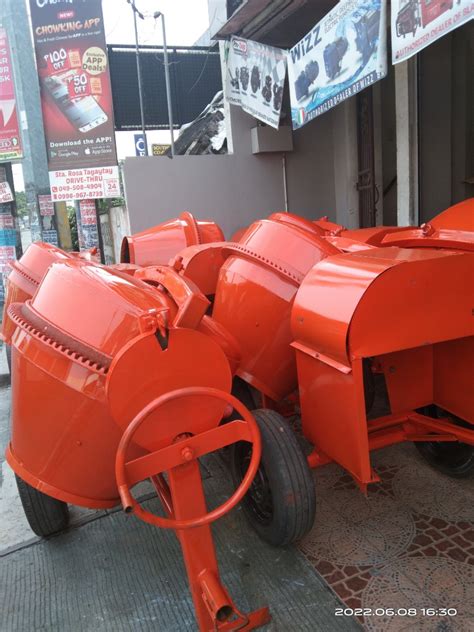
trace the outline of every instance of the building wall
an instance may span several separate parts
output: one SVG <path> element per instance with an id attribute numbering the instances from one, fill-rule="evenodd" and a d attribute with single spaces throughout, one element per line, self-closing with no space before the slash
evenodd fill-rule
<path id="1" fill-rule="evenodd" d="M 334 150 L 332 120 L 331 113 L 326 113 L 300 129 L 293 132 L 294 151 L 287 154 L 287 172 L 289 211 L 310 218 L 316 218 L 327 214 L 332 220 L 336 221 L 335 179 L 333 154 Z"/>
<path id="2" fill-rule="evenodd" d="M 172 160 L 165 157 L 152 157 L 126 158 L 124 165 L 124 183 L 132 232 L 138 232 L 187 211 L 191 212 L 198 218 L 211 218 L 218 222 L 228 239 L 238 229 L 246 226 L 254 220 L 284 208 L 284 193 L 281 156 L 267 156 L 231 155 L 207 156 L 177 156 Z"/>
<path id="3" fill-rule="evenodd" d="M 439 40 L 420 53 L 419 58 L 419 120 L 420 222 L 427 221 L 450 205 L 474 195 L 474 185 L 466 183 L 466 179 L 474 177 L 474 38 L 474 23 L 470 22 Z"/>
<path id="4" fill-rule="evenodd" d="M 383 198 L 383 214 L 382 223 L 386 225 L 397 225 L 397 154 L 396 131 L 395 94 L 395 75 L 394 66 L 389 63 L 387 76 L 379 82 L 381 97 L 380 103 L 381 117 L 381 145 L 382 181 L 379 190 Z"/>
<path id="5" fill-rule="evenodd" d="M 340 125 L 340 122 L 331 111 L 316 119 L 299 130 L 293 132 L 293 151 L 286 153 L 286 172 L 288 196 L 288 211 L 309 218 L 315 218 L 325 214 L 336 222 L 335 173 L 333 131 L 334 124 Z M 237 106 L 229 106 L 228 129 L 229 146 L 234 155 L 243 156 L 252 156 L 251 129 L 260 123 Z M 262 160 L 281 160 L 281 154 L 262 154 L 258 157 Z M 265 189 L 265 182 L 259 185 Z"/>

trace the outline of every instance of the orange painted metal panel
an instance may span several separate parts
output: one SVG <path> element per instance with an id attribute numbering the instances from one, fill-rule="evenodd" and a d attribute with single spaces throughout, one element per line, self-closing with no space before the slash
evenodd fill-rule
<path id="1" fill-rule="evenodd" d="M 344 373 L 320 360 L 313 358 L 307 354 L 297 350 L 298 377 L 303 429 L 304 435 L 322 452 L 350 472 L 362 487 L 373 481 L 373 475 L 371 469 L 363 386 L 362 365 L 361 361 L 354 361 L 351 373 Z"/>
<path id="2" fill-rule="evenodd" d="M 391 412 L 395 414 L 412 410 L 431 404 L 433 400 L 433 345 L 427 345 L 387 354 L 376 357 L 376 364 L 381 366 L 385 377 Z"/>
<path id="3" fill-rule="evenodd" d="M 254 223 L 246 232 L 238 245 L 229 245 L 226 249 L 231 255 L 220 269 L 212 316 L 220 322 L 239 343 L 241 348 L 241 362 L 237 372 L 239 376 L 271 398 L 278 401 L 295 389 L 297 384 L 294 353 L 291 348 L 290 316 L 294 297 L 298 287 L 308 271 L 314 264 L 339 251 L 313 231 L 301 228 L 296 221 L 290 218 L 290 222 L 269 219 Z"/>
<path id="4" fill-rule="evenodd" d="M 434 370 L 433 374 L 434 392 L 433 402 L 442 408 L 464 420 L 474 424 L 474 336 L 440 343 L 434 346 Z"/>
<path id="5" fill-rule="evenodd" d="M 349 367 L 351 356 L 366 357 L 468 335 L 473 332 L 472 311 L 474 284 L 474 257 L 469 254 L 443 250 L 401 249 L 392 247 L 330 257 L 312 269 L 298 291 L 292 316 L 292 327 L 295 340 Z"/>

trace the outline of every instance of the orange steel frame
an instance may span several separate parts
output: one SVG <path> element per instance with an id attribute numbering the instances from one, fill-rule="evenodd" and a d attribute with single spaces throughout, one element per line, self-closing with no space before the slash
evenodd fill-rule
<path id="1" fill-rule="evenodd" d="M 203 631 L 252 630 L 270 621 L 269 609 L 265 607 L 248 614 L 240 613 L 220 579 L 210 523 L 224 515 L 239 503 L 251 484 L 260 464 L 261 448 L 260 434 L 254 418 L 237 399 L 227 393 L 208 387 L 187 387 L 170 392 L 155 399 L 140 412 L 126 429 L 118 447 L 116 461 L 116 476 L 123 507 L 127 513 L 133 512 L 142 520 L 159 527 L 174 529 L 182 550 L 199 627 Z M 127 452 L 133 437 L 145 420 L 159 408 L 173 400 L 184 399 L 191 395 L 210 396 L 224 401 L 240 413 L 242 419 L 230 422 L 200 434 L 178 436 L 171 445 L 127 462 Z M 239 487 L 229 499 L 211 512 L 207 511 L 198 458 L 208 453 L 234 443 L 239 440 L 252 442 L 252 457 L 246 474 Z M 132 497 L 130 487 L 137 482 L 150 477 L 167 516 L 163 518 L 143 509 Z M 163 471 L 167 472 L 168 482 L 164 479 Z"/>

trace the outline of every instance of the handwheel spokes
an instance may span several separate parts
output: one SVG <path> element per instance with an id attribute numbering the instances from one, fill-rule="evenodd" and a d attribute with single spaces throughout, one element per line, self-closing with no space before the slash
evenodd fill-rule
<path id="1" fill-rule="evenodd" d="M 258 470 L 261 456 L 261 440 L 259 428 L 253 416 L 239 400 L 229 393 L 210 387 L 184 387 L 159 396 L 146 405 L 127 427 L 118 446 L 115 465 L 117 485 L 123 508 L 127 512 L 133 512 L 144 521 L 162 528 L 187 529 L 209 524 L 223 516 L 240 502 L 248 490 Z M 182 481 L 190 477 L 193 467 L 198 465 L 196 459 L 205 454 L 240 441 L 246 441 L 252 444 L 251 456 L 248 469 L 236 490 L 223 504 L 209 512 L 183 519 L 165 518 L 154 514 L 142 508 L 133 497 L 130 490 L 133 485 L 140 481 L 166 471 L 170 474 L 183 474 Z M 195 395 L 222 400 L 235 409 L 242 418 L 189 437 L 181 433 L 178 437 L 169 437 L 169 445 L 130 462 L 126 458 L 128 448 L 136 432 L 149 416 L 156 410 L 170 401 Z M 190 417 L 193 410 L 190 406 Z"/>
<path id="2" fill-rule="evenodd" d="M 237 441 L 252 442 L 251 432 L 247 423 L 241 420 L 234 420 L 211 430 L 178 441 L 171 445 L 126 463 L 125 468 L 128 485 L 132 486 L 141 481 L 203 456 L 207 454 L 228 446 Z"/>
<path id="3" fill-rule="evenodd" d="M 241 402 L 229 393 L 210 387 L 184 387 L 157 397 L 141 410 L 126 429 L 119 444 L 116 457 L 116 476 L 118 489 L 124 510 L 133 513 L 143 521 L 156 526 L 175 530 L 181 545 L 200 630 L 207 632 L 211 630 L 249 630 L 267 623 L 270 617 L 268 607 L 244 616 L 240 614 L 220 580 L 210 524 L 227 513 L 240 502 L 248 490 L 259 467 L 261 455 L 261 436 L 256 420 Z M 126 455 L 135 433 L 150 415 L 167 402 L 196 395 L 221 400 L 237 411 L 241 418 L 193 435 L 183 434 L 167 436 L 168 445 L 135 460 L 127 461 Z M 245 475 L 230 498 L 210 512 L 207 508 L 198 458 L 236 442 L 249 442 L 252 446 L 250 461 Z M 151 478 L 168 514 L 167 519 L 145 509 L 131 496 L 130 487 L 144 478 Z M 193 402 L 188 406 L 190 419 L 188 427 L 192 427 Z M 162 471 L 168 472 L 168 484 L 163 480 Z"/>

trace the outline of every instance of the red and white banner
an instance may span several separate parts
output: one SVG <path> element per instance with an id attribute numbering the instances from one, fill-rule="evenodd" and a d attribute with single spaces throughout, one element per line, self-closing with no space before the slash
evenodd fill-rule
<path id="1" fill-rule="evenodd" d="M 31 15 L 41 95 L 51 189 L 53 201 L 116 197 L 120 195 L 115 140 L 112 94 L 106 45 L 101 0 L 30 0 Z"/>
<path id="2" fill-rule="evenodd" d="M 15 221 L 13 216 L 9 214 L 0 214 L 0 232 L 1 230 L 10 229 L 14 229 L 15 227 Z"/>
<path id="3" fill-rule="evenodd" d="M 0 27 L 0 161 L 10 161 L 18 159 L 23 156 L 16 103 L 14 84 L 13 71 L 7 34 L 5 30 Z"/>
<path id="4" fill-rule="evenodd" d="M 395 64 L 411 57 L 441 37 L 465 23 L 474 18 L 474 0 L 392 0 L 391 7 L 392 61 Z"/>
<path id="5" fill-rule="evenodd" d="M 2 182 L 0 182 L 0 203 L 7 203 L 13 201 L 13 196 L 9 183 L 6 181 Z"/>
<path id="6" fill-rule="evenodd" d="M 99 238 L 96 206 L 94 200 L 81 200 L 79 203 L 79 223 L 78 221 L 80 250 L 86 250 L 92 248 L 99 248 Z"/>
<path id="7" fill-rule="evenodd" d="M 81 221 L 82 225 L 97 225 L 97 212 L 94 200 L 82 200 L 79 205 L 80 207 L 80 211 Z"/>
<path id="8" fill-rule="evenodd" d="M 109 167 L 103 167 L 53 171 L 49 172 L 52 198 L 52 201 L 85 200 L 120 196 L 120 186 L 118 166 L 111 166 Z"/>
<path id="9" fill-rule="evenodd" d="M 16 250 L 14 246 L 0 246 L 0 274 L 4 276 L 9 274 L 10 270 L 10 263 L 16 260 Z"/>
<path id="10" fill-rule="evenodd" d="M 54 204 L 51 195 L 38 195 L 38 199 L 40 214 L 42 216 L 54 216 Z"/>

